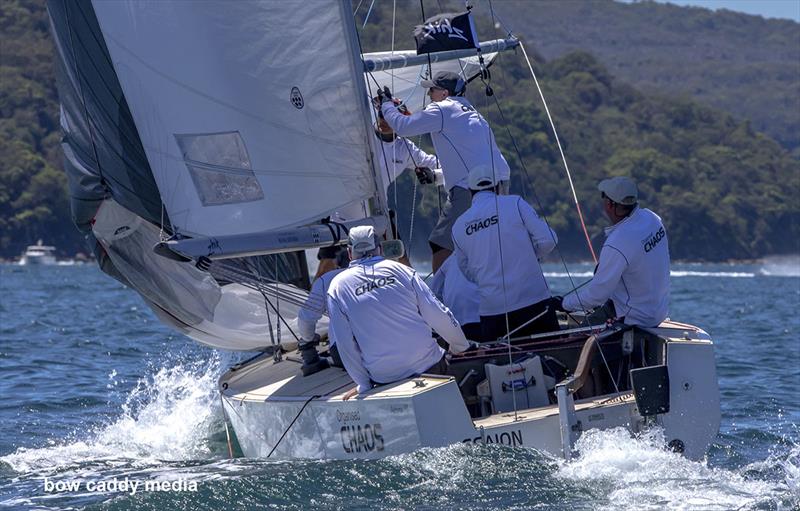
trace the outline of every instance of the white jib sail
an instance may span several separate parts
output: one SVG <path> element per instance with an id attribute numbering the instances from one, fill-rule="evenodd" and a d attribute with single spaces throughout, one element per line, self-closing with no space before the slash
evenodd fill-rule
<path id="1" fill-rule="evenodd" d="M 164 203 L 176 232 L 203 236 L 228 235 L 272 230 L 314 222 L 345 206 L 373 197 L 377 188 L 369 164 L 369 137 L 363 115 L 361 74 L 354 72 L 352 42 L 346 32 L 352 16 L 338 1 L 229 2 L 219 1 L 192 2 L 163 0 L 158 2 L 94 1 L 93 6 Z"/>

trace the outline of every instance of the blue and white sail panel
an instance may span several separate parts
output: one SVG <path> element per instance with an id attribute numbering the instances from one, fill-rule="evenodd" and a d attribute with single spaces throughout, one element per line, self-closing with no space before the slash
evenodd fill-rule
<path id="1" fill-rule="evenodd" d="M 346 22 L 352 24 L 351 13 L 339 2 L 164 1 L 154 2 L 96 2 L 92 4 L 150 166 L 174 230 L 183 234 L 211 236 L 267 231 L 314 222 L 345 206 L 374 196 L 377 189 L 369 163 L 369 135 L 363 115 L 361 75 L 345 63 L 353 61 L 352 43 L 345 33 Z"/>
<path id="2" fill-rule="evenodd" d="M 90 232 L 92 219 L 100 203 L 110 196 L 127 209 L 151 222 L 169 227 L 168 215 L 164 214 L 159 194 L 125 97 L 118 80 L 90 2 L 49 0 L 48 9 L 56 55 L 56 76 L 61 106 L 61 125 L 64 136 L 62 145 L 65 155 L 65 169 L 68 175 L 73 221 L 83 233 Z"/>

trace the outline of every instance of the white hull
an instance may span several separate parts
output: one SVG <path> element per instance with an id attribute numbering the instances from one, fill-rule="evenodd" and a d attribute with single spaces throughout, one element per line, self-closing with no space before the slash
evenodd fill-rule
<path id="1" fill-rule="evenodd" d="M 37 244 L 28 246 L 22 255 L 19 262 L 20 265 L 28 266 L 41 265 L 53 265 L 57 264 L 55 256 L 55 247 L 42 244 L 42 240 L 39 240 Z"/>
<path id="2" fill-rule="evenodd" d="M 263 359 L 227 373 L 220 380 L 225 414 L 246 457 L 341 459 L 375 458 L 457 443 L 485 442 L 532 448 L 558 455 L 562 454 L 562 425 L 557 404 L 491 415 L 476 419 L 471 418 L 454 377 L 424 376 L 377 388 L 357 399 L 342 401 L 342 395 L 354 385 L 343 370 L 332 368 L 304 378 L 299 371 L 300 364 L 290 358 L 277 363 Z M 685 455 L 693 460 L 702 457 L 717 434 L 720 420 L 719 399 L 712 343 L 704 331 L 683 325 L 672 324 L 670 329 L 653 329 L 661 338 L 669 373 L 669 412 L 646 418 L 639 414 L 633 391 L 628 390 L 575 401 L 575 437 L 585 430 L 624 427 L 635 433 L 654 423 L 662 427 L 667 441 L 679 440 Z"/>
<path id="3" fill-rule="evenodd" d="M 57 265 L 56 257 L 49 255 L 23 255 L 20 260 L 18 264 L 25 266 L 52 265 Z"/>

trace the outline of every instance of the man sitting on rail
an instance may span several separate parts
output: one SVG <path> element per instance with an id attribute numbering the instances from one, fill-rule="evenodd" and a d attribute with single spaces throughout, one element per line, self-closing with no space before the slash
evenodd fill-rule
<path id="1" fill-rule="evenodd" d="M 350 266 L 334 278 L 328 290 L 329 328 L 335 336 L 339 354 L 347 372 L 358 386 L 345 395 L 345 400 L 367 391 L 375 384 L 385 384 L 424 373 L 445 374 L 447 367 L 444 351 L 431 336 L 431 328 L 439 333 L 448 344 L 451 354 L 465 351 L 469 346 L 458 322 L 446 307 L 440 303 L 413 269 L 382 257 L 379 241 L 372 226 L 358 226 L 350 229 L 349 238 Z"/>
<path id="2" fill-rule="evenodd" d="M 623 175 L 600 181 L 598 188 L 601 192 L 604 211 L 612 225 L 605 230 L 607 238 L 601 250 L 598 265 L 592 281 L 585 287 L 565 296 L 560 306 L 561 310 L 572 311 L 581 310 L 588 311 L 602 305 L 609 299 L 613 305 L 609 318 L 623 319 L 626 324 L 656 327 L 667 317 L 670 297 L 670 260 L 667 235 L 660 217 L 650 210 L 638 207 L 638 188 L 632 180 Z"/>
<path id="3" fill-rule="evenodd" d="M 469 186 L 473 194 L 471 207 L 455 221 L 452 230 L 456 258 L 464 275 L 478 285 L 480 300 L 479 309 L 483 342 L 493 341 L 506 336 L 517 337 L 558 330 L 559 326 L 554 308 L 550 306 L 551 294 L 540 265 L 539 261 L 554 249 L 557 242 L 556 235 L 527 202 L 517 195 L 498 195 L 498 180 L 493 168 L 486 166 L 477 166 L 469 172 Z"/>

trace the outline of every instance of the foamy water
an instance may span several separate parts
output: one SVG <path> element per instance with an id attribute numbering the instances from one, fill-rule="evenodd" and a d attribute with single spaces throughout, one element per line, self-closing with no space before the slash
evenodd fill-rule
<path id="1" fill-rule="evenodd" d="M 800 505 L 800 496 L 797 491 L 800 448 L 795 445 L 790 455 L 780 459 L 773 457 L 759 464 L 774 466 L 779 463 L 785 480 L 778 482 L 755 479 L 746 475 L 753 470 L 749 466 L 737 471 L 709 467 L 705 461 L 693 462 L 665 448 L 665 440 L 661 430 L 656 429 L 632 439 L 627 430 L 621 429 L 585 432 L 575 446 L 579 454 L 576 460 L 562 464 L 557 473 L 558 477 L 574 481 L 602 482 L 610 486 L 609 496 L 613 504 L 601 507 L 607 509 L 702 509 L 712 510 L 747 509 L 760 505 Z"/>
<path id="2" fill-rule="evenodd" d="M 373 468 L 363 467 L 369 472 L 376 470 L 387 477 L 406 480 L 419 492 L 437 493 L 443 484 L 466 489 L 461 497 L 479 498 L 499 475 L 510 478 L 508 484 L 532 484 L 520 476 L 532 471 L 537 478 L 547 477 L 567 488 L 574 484 L 604 494 L 593 509 L 701 509 L 710 510 L 749 509 L 761 506 L 779 509 L 793 509 L 800 504 L 800 448 L 796 445 L 788 456 L 776 456 L 733 470 L 709 467 L 706 461 L 694 462 L 666 449 L 663 435 L 658 427 L 635 438 L 623 428 L 585 432 L 576 444 L 577 456 L 569 462 L 535 451 L 501 447 L 456 445 L 438 449 L 427 449 L 371 462 Z M 22 478 L 37 480 L 44 477 L 87 480 L 115 477 L 190 479 L 209 481 L 242 477 L 256 471 L 292 470 L 295 463 L 305 472 L 344 470 L 357 478 L 364 477 L 358 462 L 261 461 L 257 460 L 227 461 L 208 446 L 209 438 L 219 427 L 220 410 L 216 386 L 221 364 L 218 358 L 206 363 L 184 364 L 161 368 L 139 381 L 122 405 L 117 420 L 88 434 L 86 439 L 35 449 L 22 448 L 0 459 Z M 4 502 L 8 505 L 42 505 L 47 499 L 14 498 Z M 753 478 L 753 474 L 769 471 L 781 473 L 781 481 Z M 80 492 L 67 497 L 74 499 L 97 498 L 95 494 Z M 202 466 L 180 463 L 203 459 Z M 404 502 L 396 495 L 390 495 L 389 501 Z"/>
<path id="3" fill-rule="evenodd" d="M 11 454 L 0 457 L 0 462 L 8 464 L 15 472 L 42 475 L 78 469 L 83 477 L 91 475 L 91 469 L 86 463 L 113 467 L 134 460 L 141 466 L 168 461 L 181 461 L 211 457 L 208 439 L 212 430 L 221 421 L 221 410 L 216 385 L 221 370 L 219 357 L 209 362 L 186 363 L 158 369 L 155 373 L 141 379 L 122 404 L 117 418 L 108 424 L 97 428 L 87 434 L 76 433 L 81 439 L 70 442 L 50 441 L 51 446 L 40 448 L 20 448 Z"/>

